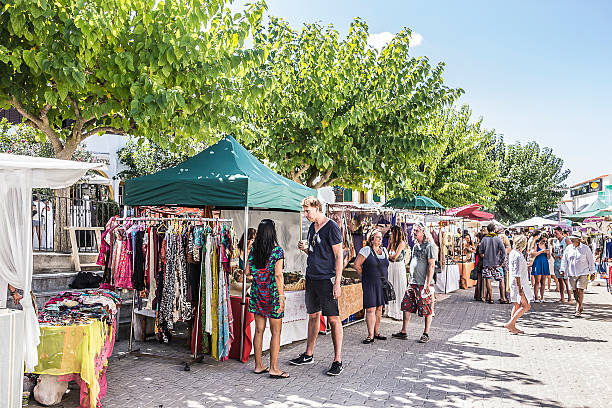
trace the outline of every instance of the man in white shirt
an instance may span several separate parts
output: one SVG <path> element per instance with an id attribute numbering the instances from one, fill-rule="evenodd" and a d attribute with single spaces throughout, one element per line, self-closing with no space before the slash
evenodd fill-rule
<path id="1" fill-rule="evenodd" d="M 568 245 L 563 254 L 560 270 L 568 277 L 570 287 L 574 293 L 574 297 L 577 302 L 575 316 L 580 317 L 583 310 L 583 306 L 584 290 L 587 289 L 589 275 L 595 273 L 594 257 L 590 248 L 582 242 L 582 238 L 580 234 L 576 232 L 569 237 L 573 245 Z"/>

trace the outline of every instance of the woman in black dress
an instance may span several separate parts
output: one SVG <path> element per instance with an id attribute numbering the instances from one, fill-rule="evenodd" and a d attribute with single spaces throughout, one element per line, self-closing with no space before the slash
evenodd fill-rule
<path id="1" fill-rule="evenodd" d="M 380 323 L 384 301 L 381 273 L 387 280 L 388 276 L 389 256 L 386 248 L 382 247 L 382 233 L 375 229 L 370 234 L 365 247 L 360 250 L 354 264 L 356 271 L 361 275 L 363 295 L 363 306 L 366 311 L 366 316 L 365 318 L 368 331 L 368 336 L 362 343 L 369 344 L 373 343 L 375 339 L 382 340 L 386 340 L 386 337 L 380 334 Z"/>

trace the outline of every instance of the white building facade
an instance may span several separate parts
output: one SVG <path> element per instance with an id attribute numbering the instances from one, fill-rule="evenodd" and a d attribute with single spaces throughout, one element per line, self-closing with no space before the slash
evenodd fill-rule
<path id="1" fill-rule="evenodd" d="M 607 174 L 595 178 L 578 183 L 570 187 L 570 195 L 573 207 L 573 212 L 575 213 L 580 211 L 599 199 L 608 204 L 612 205 L 612 176 Z"/>

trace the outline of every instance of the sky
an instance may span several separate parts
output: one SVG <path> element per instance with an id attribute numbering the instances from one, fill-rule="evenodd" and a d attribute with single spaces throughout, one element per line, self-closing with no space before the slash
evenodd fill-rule
<path id="1" fill-rule="evenodd" d="M 301 28 L 304 23 L 316 22 L 333 25 L 344 36 L 351 22 L 357 16 L 368 23 L 372 45 L 380 46 L 394 34 L 406 27 L 413 31 L 413 56 L 426 56 L 435 64 L 443 61 L 446 65 L 444 79 L 448 86 L 461 88 L 466 92 L 457 103 L 470 105 L 475 118 L 483 117 L 484 126 L 504 135 L 506 143 L 535 141 L 541 146 L 550 147 L 571 172 L 565 184 L 570 185 L 605 174 L 612 173 L 612 161 L 608 159 L 612 152 L 612 77 L 612 26 L 609 22 L 612 15 L 612 1 L 578 0 L 497 1 L 413 0 L 267 0 L 268 10 L 266 14 L 284 18 L 293 28 Z M 232 8 L 239 7 L 247 1 L 237 1 Z"/>

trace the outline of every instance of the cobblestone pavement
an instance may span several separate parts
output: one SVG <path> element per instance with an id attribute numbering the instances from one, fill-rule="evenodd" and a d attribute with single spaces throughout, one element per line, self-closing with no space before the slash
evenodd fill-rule
<path id="1" fill-rule="evenodd" d="M 235 361 L 217 362 L 206 359 L 186 373 L 179 365 L 158 359 L 130 357 L 110 360 L 108 371 L 108 393 L 102 402 L 105 408 L 124 407 L 355 407 L 532 407 L 612 407 L 612 313 L 611 296 L 604 287 L 591 286 L 588 290 L 583 318 L 572 318 L 572 306 L 555 303 L 559 294 L 549 292 L 546 303 L 533 305 L 532 310 L 519 323 L 527 334 L 516 336 L 508 334 L 502 326 L 511 311 L 508 305 L 492 305 L 472 301 L 472 290 L 459 290 L 437 304 L 430 342 L 422 345 L 416 342 L 422 331 L 422 319 L 412 319 L 408 340 L 379 341 L 370 345 L 360 344 L 365 335 L 365 323 L 358 323 L 345 329 L 344 352 L 344 372 L 338 377 L 328 377 L 324 373 L 331 363 L 332 345 L 330 336 L 320 336 L 315 351 L 315 365 L 292 367 L 286 361 L 304 351 L 304 341 L 281 348 L 281 368 L 292 375 L 288 380 L 275 380 L 251 373 L 253 365 Z M 381 332 L 388 335 L 399 330 L 400 322 L 384 319 Z M 61 405 L 70 408 L 77 393 L 73 391 Z M 118 342 L 117 350 L 125 349 L 127 341 Z"/>

